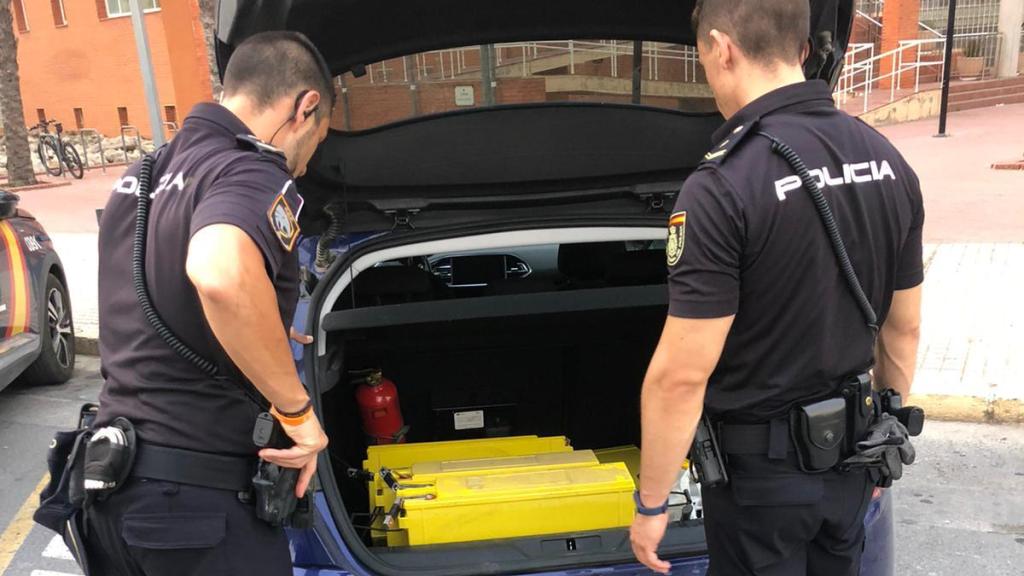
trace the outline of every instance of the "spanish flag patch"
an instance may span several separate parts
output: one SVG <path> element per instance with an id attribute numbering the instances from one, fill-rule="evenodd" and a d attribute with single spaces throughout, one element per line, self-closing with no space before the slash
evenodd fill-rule
<path id="1" fill-rule="evenodd" d="M 686 210 L 672 214 L 669 220 L 668 235 L 666 246 L 666 252 L 667 262 L 669 266 L 673 266 L 677 264 L 683 252 L 685 241 Z"/>

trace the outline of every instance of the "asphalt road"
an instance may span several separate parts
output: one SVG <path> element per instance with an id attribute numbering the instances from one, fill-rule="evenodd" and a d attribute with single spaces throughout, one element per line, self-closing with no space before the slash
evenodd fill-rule
<path id="1" fill-rule="evenodd" d="M 46 387 L 24 387 L 13 385 L 0 392 L 0 576 L 59 576 L 79 573 L 74 563 L 66 557 L 66 550 L 59 546 L 49 546 L 54 534 L 34 525 L 26 515 L 38 501 L 35 492 L 46 472 L 45 457 L 50 441 L 57 430 L 70 429 L 75 425 L 81 404 L 95 400 L 100 388 L 99 361 L 96 357 L 79 356 L 73 378 L 65 385 Z"/>
<path id="2" fill-rule="evenodd" d="M 898 557 L 896 574 L 900 576 L 953 576 L 969 572 L 991 576 L 1024 576 L 1024 427 L 936 422 L 929 422 L 923 435 L 914 441 L 919 455 L 916 465 L 905 469 L 905 475 L 895 489 Z M 73 425 L 81 402 L 94 400 L 100 387 L 97 359 L 80 356 L 74 379 L 66 385 L 47 388 L 9 388 L 0 393 L 0 576 L 65 576 L 79 573 L 65 551 L 48 531 L 25 521 L 35 501 L 33 494 L 45 472 L 44 454 L 54 431 Z"/>

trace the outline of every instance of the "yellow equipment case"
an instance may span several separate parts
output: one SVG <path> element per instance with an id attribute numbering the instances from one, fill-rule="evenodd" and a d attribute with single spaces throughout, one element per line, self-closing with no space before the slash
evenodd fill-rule
<path id="1" fill-rule="evenodd" d="M 373 474 L 374 478 L 369 487 L 369 508 L 371 512 L 378 507 L 389 507 L 394 500 L 392 491 L 385 485 L 380 473 L 383 467 L 393 471 L 401 482 L 410 483 L 413 464 L 435 462 L 445 463 L 453 461 L 522 456 L 533 456 L 552 453 L 572 453 L 572 448 L 567 438 L 560 436 L 550 437 L 519 436 L 513 437 L 420 443 L 368 446 L 366 459 L 362 467 Z"/>
<path id="2" fill-rule="evenodd" d="M 557 468 L 513 468 L 486 472 L 446 473 L 438 476 L 432 488 L 414 488 L 399 491 L 405 513 L 396 519 L 396 526 L 402 532 L 388 532 L 389 545 L 417 545 L 450 543 L 607 529 L 628 526 L 633 519 L 634 507 L 632 496 L 636 486 L 624 462 Z"/>

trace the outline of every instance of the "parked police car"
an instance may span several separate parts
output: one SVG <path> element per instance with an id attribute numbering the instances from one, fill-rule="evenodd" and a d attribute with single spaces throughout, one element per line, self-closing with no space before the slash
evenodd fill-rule
<path id="1" fill-rule="evenodd" d="M 49 237 L 40 223 L 28 212 L 18 207 L 19 196 L 0 189 L 0 316 L 0 390 L 19 378 L 27 384 L 51 384 L 66 382 L 71 376 L 75 360 L 75 350 L 70 298 L 62 265 Z"/>
<path id="2" fill-rule="evenodd" d="M 378 507 L 386 488 L 367 479 L 380 470 L 361 470 L 370 444 L 401 438 L 409 448 L 445 441 L 565 436 L 576 449 L 608 450 L 639 445 L 639 388 L 667 313 L 665 226 L 677 191 L 710 146 L 710 135 L 721 123 L 698 65 L 689 23 L 692 0 L 576 0 L 488 3 L 454 0 L 423 2 L 300 0 L 281 2 L 221 0 L 217 31 L 218 62 L 222 71 L 233 47 L 255 32 L 277 29 L 301 30 L 320 49 L 338 80 L 339 97 L 330 133 L 298 187 L 306 201 L 300 217 L 304 237 L 298 246 L 305 285 L 294 326 L 316 338 L 311 346 L 295 349 L 296 360 L 330 438 L 330 449 L 320 458 L 314 527 L 290 532 L 296 574 L 470 575 L 489 574 L 649 573 L 632 558 L 627 527 L 557 530 L 526 526 L 514 537 L 484 509 L 453 508 L 422 519 L 434 529 L 426 544 L 411 541 L 412 504 Z M 835 82 L 842 65 L 852 22 L 853 0 L 811 0 L 814 49 L 804 68 L 809 77 Z M 692 485 L 678 505 L 660 551 L 678 574 L 704 575 L 708 564 L 699 501 Z M 885 576 L 893 573 L 892 512 L 889 494 L 876 490 L 866 521 L 867 539 L 862 575 Z M 387 380 L 387 394 L 359 394 L 369 372 Z"/>

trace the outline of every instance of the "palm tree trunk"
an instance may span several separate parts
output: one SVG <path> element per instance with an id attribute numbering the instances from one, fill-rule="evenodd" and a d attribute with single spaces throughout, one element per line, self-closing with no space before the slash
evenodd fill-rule
<path id="1" fill-rule="evenodd" d="M 216 63 L 214 38 L 215 32 L 216 14 L 217 4 L 216 0 L 199 0 L 201 23 L 204 33 L 204 37 L 206 44 L 207 56 L 210 72 L 212 93 L 216 99 L 219 99 L 222 89 Z"/>
<path id="2" fill-rule="evenodd" d="M 8 183 L 12 187 L 36 184 L 22 104 L 17 57 L 17 40 L 14 34 L 12 13 L 10 0 L 0 0 L 0 112 L 2 112 L 7 158 Z"/>

